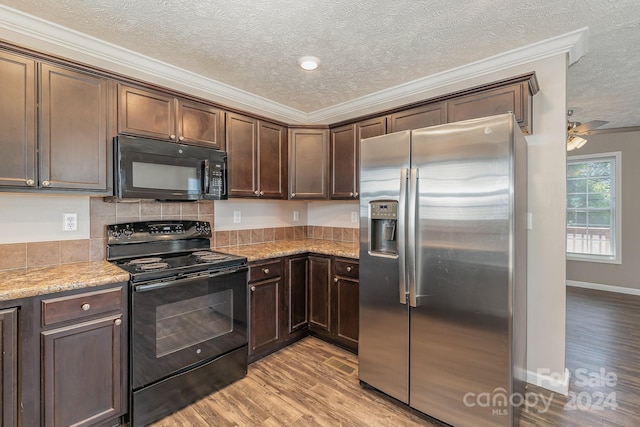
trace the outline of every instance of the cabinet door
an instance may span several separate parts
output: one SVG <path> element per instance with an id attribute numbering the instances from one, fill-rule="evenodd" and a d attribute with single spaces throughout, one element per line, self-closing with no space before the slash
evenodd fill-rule
<path id="1" fill-rule="evenodd" d="M 334 281 L 334 288 L 332 292 L 334 296 L 332 303 L 334 314 L 333 330 L 337 339 L 352 348 L 357 350 L 359 323 L 359 285 L 358 280 L 335 276 Z"/>
<path id="2" fill-rule="evenodd" d="M 507 86 L 484 91 L 474 94 L 461 97 L 448 101 L 447 109 L 448 113 L 448 121 L 453 122 L 488 116 L 513 112 L 519 124 L 525 132 L 530 133 L 530 101 L 528 85 L 525 81 Z"/>
<path id="3" fill-rule="evenodd" d="M 331 137 L 330 144 L 331 160 L 330 165 L 331 169 L 330 180 L 330 198 L 335 199 L 352 199 L 357 198 L 358 153 L 358 145 L 356 138 L 356 130 L 355 125 L 351 124 L 332 129 L 330 133 Z"/>
<path id="4" fill-rule="evenodd" d="M 41 64 L 40 125 L 40 188 L 59 188 L 101 191 L 107 191 L 107 169 L 109 140 L 108 129 L 109 114 L 108 105 L 108 83 L 107 79 L 46 64 Z"/>
<path id="5" fill-rule="evenodd" d="M 383 135 L 387 133 L 387 120 L 386 116 L 371 119 L 356 123 L 356 137 L 358 144 L 362 139 Z"/>
<path id="6" fill-rule="evenodd" d="M 330 258 L 314 256 L 309 256 L 309 322 L 312 329 L 323 331 L 330 331 L 330 312 L 329 308 L 331 275 Z"/>
<path id="7" fill-rule="evenodd" d="M 435 103 L 418 107 L 395 113 L 390 116 L 390 133 L 407 130 L 417 129 L 441 124 L 446 122 L 447 118 L 446 111 L 446 105 L 443 103 Z"/>
<path id="8" fill-rule="evenodd" d="M 250 284 L 249 300 L 250 320 L 249 357 L 264 351 L 268 351 L 270 347 L 276 345 L 280 339 L 280 300 L 282 282 L 281 277 L 276 278 Z"/>
<path id="9" fill-rule="evenodd" d="M 257 148 L 256 134 L 257 120 L 237 114 L 228 113 L 226 120 L 226 139 L 228 162 L 229 196 L 234 197 L 256 197 L 258 193 L 256 178 L 256 170 Z"/>
<path id="10" fill-rule="evenodd" d="M 224 150 L 225 146 L 224 141 L 224 112 L 211 106 L 201 103 L 184 100 L 178 100 L 178 141 L 180 142 L 198 145 Z"/>
<path id="11" fill-rule="evenodd" d="M 118 132 L 162 139 L 176 140 L 176 101 L 171 95 L 120 85 L 119 98 L 118 125 Z"/>
<path id="12" fill-rule="evenodd" d="M 35 186 L 37 182 L 36 167 L 36 85 L 35 61 L 0 51 L 0 115 L 2 122 L 0 129 L 0 186 L 23 187 L 23 188 Z"/>
<path id="13" fill-rule="evenodd" d="M 329 159 L 328 130 L 302 129 L 291 129 L 289 136 L 289 198 L 294 199 L 326 199 L 328 195 L 328 167 Z"/>
<path id="14" fill-rule="evenodd" d="M 123 332 L 120 317 L 114 316 L 42 332 L 42 397 L 44 414 L 43 425 L 52 426 L 88 426 L 121 415 L 122 411 L 122 358 L 121 349 Z"/>
<path id="15" fill-rule="evenodd" d="M 17 393 L 18 389 L 17 378 L 17 364 L 18 350 L 17 346 L 18 328 L 18 320 L 17 316 L 18 310 L 15 308 L 5 309 L 0 311 L 0 355 L 2 355 L 0 369 L 0 394 L 1 398 L 0 405 L 0 421 L 2 426 L 12 426 L 17 425 Z"/>
<path id="16" fill-rule="evenodd" d="M 288 258 L 288 313 L 287 330 L 289 334 L 302 330 L 306 330 L 308 321 L 308 300 L 307 295 L 308 265 L 309 263 L 307 255 L 302 257 Z"/>
<path id="17" fill-rule="evenodd" d="M 285 128 L 268 122 L 258 121 L 258 151 L 257 155 L 258 161 L 258 186 L 259 196 L 265 198 L 286 199 L 287 195 L 287 141 L 286 137 L 287 133 Z"/>

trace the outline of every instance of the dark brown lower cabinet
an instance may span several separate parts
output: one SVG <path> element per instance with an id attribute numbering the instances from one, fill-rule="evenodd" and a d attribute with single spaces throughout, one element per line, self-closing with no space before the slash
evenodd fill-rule
<path id="1" fill-rule="evenodd" d="M 252 263 L 249 268 L 249 290 L 248 294 L 249 314 L 249 361 L 253 361 L 278 349 L 282 341 L 282 317 L 284 294 L 284 285 L 282 263 L 282 258 L 265 262 Z"/>
<path id="2" fill-rule="evenodd" d="M 331 268 L 331 258 L 322 256 L 311 255 L 309 258 L 309 277 L 308 282 L 309 304 L 309 329 L 313 332 L 325 333 L 330 331 L 330 312 L 329 308 L 330 292 Z"/>
<path id="3" fill-rule="evenodd" d="M 42 332 L 42 377 L 43 425 L 52 426 L 90 426 L 102 421 L 117 417 L 122 414 L 122 395 L 123 391 L 121 371 L 122 367 L 121 345 L 123 332 L 121 314 L 107 317 Z"/>
<path id="4" fill-rule="evenodd" d="M 336 258 L 333 265 L 333 283 L 331 293 L 331 314 L 332 334 L 334 339 L 342 345 L 357 352 L 358 344 L 359 318 L 359 265 L 356 260 Z"/>
<path id="5" fill-rule="evenodd" d="M 2 356 L 0 368 L 0 394 L 1 398 L 0 407 L 0 417 L 1 425 L 6 426 L 12 426 L 17 425 L 17 394 L 18 388 L 17 381 L 18 375 L 17 370 L 18 344 L 17 340 L 18 334 L 18 308 L 8 308 L 0 311 L 0 353 Z"/>
<path id="6" fill-rule="evenodd" d="M 288 339 L 295 339 L 296 335 L 304 336 L 308 330 L 308 294 L 307 289 L 308 275 L 309 257 L 305 255 L 296 257 L 287 258 L 287 288 L 288 292 L 287 307 L 287 331 Z"/>

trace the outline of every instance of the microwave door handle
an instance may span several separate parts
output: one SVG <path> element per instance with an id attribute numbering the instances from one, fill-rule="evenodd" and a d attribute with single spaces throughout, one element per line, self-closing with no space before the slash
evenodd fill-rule
<path id="1" fill-rule="evenodd" d="M 210 173 L 210 169 L 209 160 L 205 159 L 203 163 L 204 163 L 203 171 L 203 190 L 204 194 L 208 194 L 210 189 L 210 179 L 209 175 Z"/>

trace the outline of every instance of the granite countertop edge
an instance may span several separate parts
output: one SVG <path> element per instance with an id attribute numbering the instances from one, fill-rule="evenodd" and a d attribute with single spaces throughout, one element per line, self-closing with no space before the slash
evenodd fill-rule
<path id="1" fill-rule="evenodd" d="M 49 266 L 22 268 L 0 271 L 0 301 L 6 301 L 22 299 L 31 297 L 87 288 L 129 281 L 129 273 L 105 260 L 101 261 L 83 262 Z M 357 242 L 341 242 L 311 239 L 278 241 L 214 249 L 218 251 L 246 257 L 251 262 L 306 253 L 311 253 L 357 259 L 359 255 L 359 246 Z"/>

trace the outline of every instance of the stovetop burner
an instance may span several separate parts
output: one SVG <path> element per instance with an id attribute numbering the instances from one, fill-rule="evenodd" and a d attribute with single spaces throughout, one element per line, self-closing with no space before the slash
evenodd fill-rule
<path id="1" fill-rule="evenodd" d="M 206 271 L 214 272 L 241 265 L 246 265 L 247 258 L 210 250 L 211 229 L 208 223 L 199 221 L 173 221 L 153 221 L 108 225 L 107 259 L 130 273 L 132 282 L 137 282 L 174 277 Z"/>

